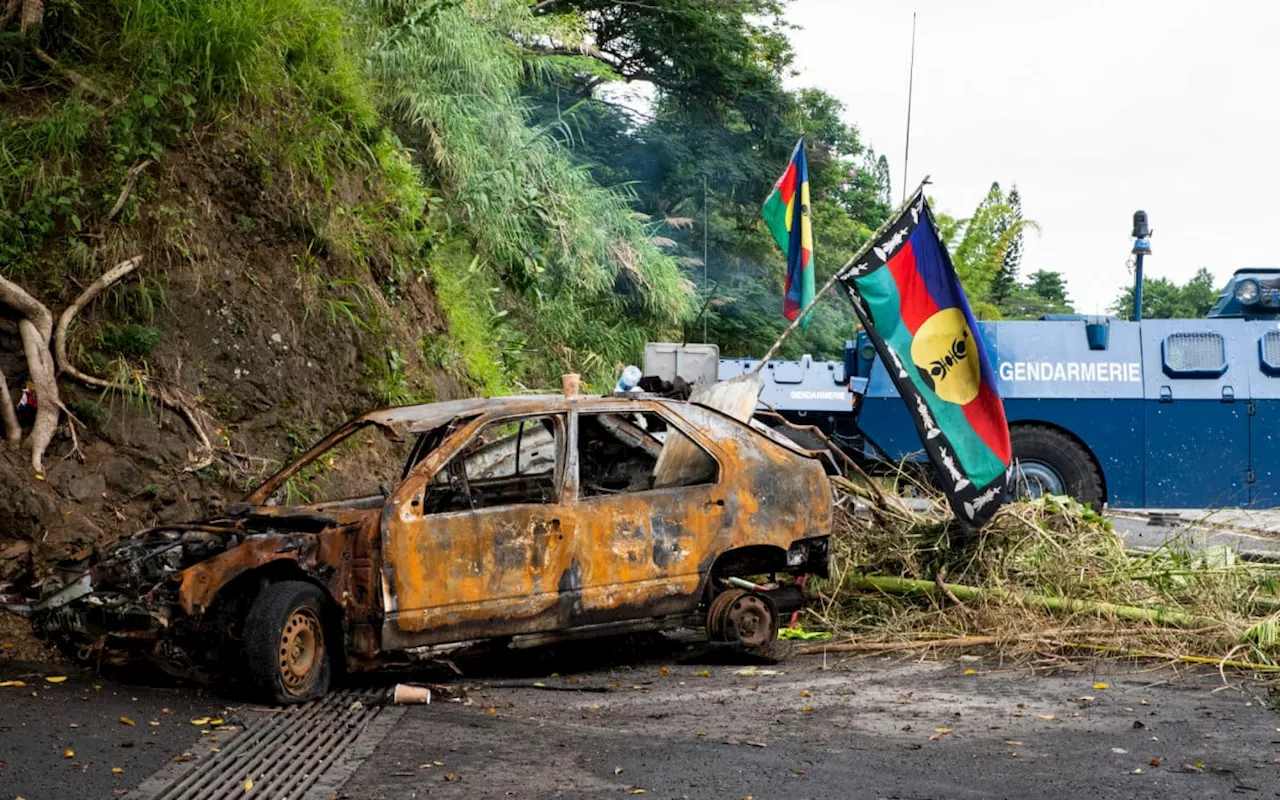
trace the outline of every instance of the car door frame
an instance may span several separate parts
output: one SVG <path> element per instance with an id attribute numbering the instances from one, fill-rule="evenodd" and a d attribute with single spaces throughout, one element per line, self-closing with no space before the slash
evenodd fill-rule
<path id="1" fill-rule="evenodd" d="M 390 651 L 428 645 L 552 630 L 564 625 L 574 600 L 568 585 L 574 551 L 573 493 L 570 483 L 569 409 L 556 408 L 515 413 L 490 412 L 467 422 L 418 463 L 390 495 L 383 511 L 380 528 L 382 556 L 381 579 L 384 613 L 381 650 Z M 558 429 L 556 477 L 557 497 L 554 503 L 521 503 L 423 515 L 423 498 L 431 482 L 489 425 L 545 417 L 555 418 Z M 517 592 L 503 579 L 481 573 L 483 567 L 509 571 L 515 580 L 518 563 L 497 564 L 497 551 L 502 535 L 519 537 L 526 529 L 530 535 L 525 591 Z M 446 538 L 463 533 L 471 527 L 471 562 L 456 559 L 463 541 Z M 481 536 L 489 536 L 490 558 L 485 562 Z M 515 524 L 503 524 L 500 516 L 516 514 Z M 496 580 L 501 596 L 488 596 Z M 543 556 L 536 570 L 534 563 L 538 552 Z M 480 579 L 488 577 L 490 587 L 482 587 Z"/>
<path id="2" fill-rule="evenodd" d="M 698 609 L 706 571 L 705 552 L 714 548 L 724 518 L 726 493 L 733 488 L 726 472 L 726 457 L 712 438 L 703 435 L 683 417 L 659 403 L 637 403 L 631 409 L 606 402 L 578 401 L 570 410 L 570 459 L 572 463 L 578 557 L 581 568 L 581 606 L 573 621 L 579 625 L 688 613 Z M 709 483 L 653 489 L 614 495 L 581 496 L 579 424 L 580 416 L 628 412 L 653 412 L 705 452 L 717 463 L 716 481 Z M 655 519 L 660 528 L 655 536 Z"/>

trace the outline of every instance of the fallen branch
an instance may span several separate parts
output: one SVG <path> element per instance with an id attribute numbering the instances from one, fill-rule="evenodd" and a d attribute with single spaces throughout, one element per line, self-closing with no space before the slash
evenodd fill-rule
<path id="1" fill-rule="evenodd" d="M 17 419 L 13 400 L 7 384 L 7 380 L 4 373 L 0 370 L 0 420 L 3 424 L 4 439 L 11 444 L 19 444 L 21 437 L 21 429 Z"/>
<path id="2" fill-rule="evenodd" d="M 1050 629 L 1019 634 L 971 636 L 943 639 L 915 640 L 903 642 L 830 642 L 801 646 L 794 651 L 800 655 L 834 652 L 864 652 L 873 653 L 934 648 L 963 648 L 995 645 L 1008 642 L 1058 638 L 1064 636 L 1130 636 L 1135 632 L 1129 629 L 1067 628 L 1063 629 Z"/>
<path id="3" fill-rule="evenodd" d="M 151 159 L 147 159 L 131 167 L 128 171 L 126 182 L 117 200 L 103 220 L 104 223 L 110 222 L 123 207 L 129 196 L 135 186 L 141 172 L 154 163 Z"/>
<path id="4" fill-rule="evenodd" d="M 1280 673 L 1280 666 L 1267 664 L 1204 656 L 1157 653 L 1141 650 L 1073 642 L 1061 642 L 1061 646 L 1099 651 L 1138 658 L 1175 661 L 1186 663 L 1212 665 L 1221 667 L 1229 667 L 1260 672 Z"/>
<path id="5" fill-rule="evenodd" d="M 1010 591 L 1001 589 L 976 587 L 959 584 L 938 584 L 933 581 L 891 577 L 862 575 L 848 579 L 846 586 L 855 589 L 874 590 L 892 594 L 939 594 L 944 588 L 961 600 L 977 601 L 992 600 L 1012 603 L 1026 607 L 1065 613 L 1087 613 L 1099 616 L 1159 624 L 1168 624 L 1181 628 L 1200 628 L 1222 625 L 1221 621 L 1166 608 L 1150 608 L 1079 599 Z"/>

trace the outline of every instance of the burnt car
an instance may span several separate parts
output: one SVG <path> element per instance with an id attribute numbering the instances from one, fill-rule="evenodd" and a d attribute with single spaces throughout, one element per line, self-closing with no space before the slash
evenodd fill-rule
<path id="1" fill-rule="evenodd" d="M 401 663 L 480 643 L 519 647 L 567 638 L 682 626 L 704 626 L 712 639 L 765 650 L 777 639 L 779 616 L 804 603 L 797 576 L 825 573 L 832 514 L 827 468 L 822 458 L 756 422 L 746 424 L 701 405 L 649 396 L 609 397 L 519 396 L 392 408 L 363 415 L 334 431 L 215 520 L 155 527 L 115 542 L 63 571 L 63 580 L 33 610 L 36 627 L 84 662 L 121 663 L 145 659 L 176 675 L 205 679 L 242 678 L 265 700 L 291 704 L 324 694 L 334 673 Z"/>

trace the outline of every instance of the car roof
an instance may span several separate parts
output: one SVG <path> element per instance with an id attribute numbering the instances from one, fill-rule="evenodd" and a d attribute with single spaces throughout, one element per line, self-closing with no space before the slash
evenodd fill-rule
<path id="1" fill-rule="evenodd" d="M 431 430 L 459 417 L 470 417 L 493 412 L 511 415 L 564 412 L 575 406 L 596 409 L 601 408 L 623 410 L 639 402 L 658 403 L 666 405 L 686 405 L 679 401 L 670 401 L 650 395 L 612 396 L 580 396 L 573 398 L 548 394 L 544 395 L 516 395 L 500 397 L 458 400 L 381 409 L 370 412 L 358 418 L 357 423 L 374 423 L 397 431 L 416 434 Z"/>

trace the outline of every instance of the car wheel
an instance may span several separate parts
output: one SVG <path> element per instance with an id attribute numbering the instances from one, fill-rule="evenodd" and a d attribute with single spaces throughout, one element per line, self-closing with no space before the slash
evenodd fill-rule
<path id="1" fill-rule="evenodd" d="M 1011 428 L 1012 455 L 1014 460 L 1015 492 L 1019 497 L 1032 498 L 1050 494 L 1066 494 L 1098 511 L 1103 508 L 1104 495 L 1102 474 L 1091 454 L 1074 438 L 1057 429 L 1038 425 L 1019 425 Z"/>
<path id="2" fill-rule="evenodd" d="M 324 596 L 318 587 L 302 581 L 286 581 L 268 585 L 254 600 L 246 617 L 243 636 L 246 665 L 253 687 L 264 700 L 281 704 L 296 704 L 325 695 L 329 686 L 331 669 L 323 616 Z"/>

